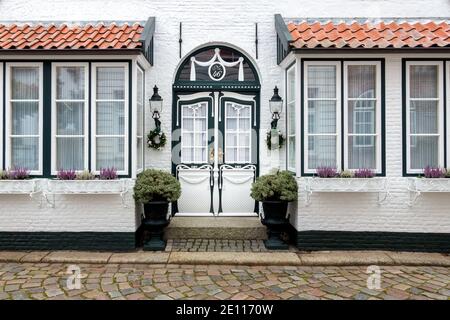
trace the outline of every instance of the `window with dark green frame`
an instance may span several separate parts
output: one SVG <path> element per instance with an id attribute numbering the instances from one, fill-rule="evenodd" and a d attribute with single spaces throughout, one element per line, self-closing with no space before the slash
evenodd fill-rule
<path id="1" fill-rule="evenodd" d="M 314 174 L 319 167 L 333 167 L 339 170 L 355 170 L 363 168 L 372 169 L 378 174 L 382 173 L 383 162 L 382 145 L 382 96 L 381 61 L 357 60 L 342 61 L 338 60 L 308 60 L 303 62 L 304 74 L 303 84 L 304 88 L 303 114 L 304 130 L 304 154 L 303 173 Z"/>

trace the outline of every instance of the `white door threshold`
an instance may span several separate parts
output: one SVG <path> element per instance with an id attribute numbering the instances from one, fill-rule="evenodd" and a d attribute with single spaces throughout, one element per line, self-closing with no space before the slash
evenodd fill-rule
<path id="1" fill-rule="evenodd" d="M 207 213 L 185 213 L 180 212 L 176 213 L 176 216 L 185 217 L 258 217 L 258 214 L 254 212 L 233 213 L 221 213 L 217 214 Z"/>

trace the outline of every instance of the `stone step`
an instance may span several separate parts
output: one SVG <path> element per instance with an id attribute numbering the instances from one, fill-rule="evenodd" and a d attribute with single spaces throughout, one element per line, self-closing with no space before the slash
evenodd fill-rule
<path id="1" fill-rule="evenodd" d="M 170 225 L 165 229 L 165 239 L 208 239 L 249 240 L 263 240 L 267 238 L 266 227 L 262 225 L 258 217 L 174 217 L 171 221 Z"/>

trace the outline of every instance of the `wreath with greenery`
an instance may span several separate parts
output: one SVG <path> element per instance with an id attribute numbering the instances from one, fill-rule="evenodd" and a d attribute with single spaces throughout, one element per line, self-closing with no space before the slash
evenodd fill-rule
<path id="1" fill-rule="evenodd" d="M 266 141 L 268 150 L 272 150 L 271 139 L 271 130 L 268 130 L 266 136 Z M 278 131 L 279 137 L 279 148 L 282 148 L 285 142 L 285 138 L 281 131 Z"/>
<path id="2" fill-rule="evenodd" d="M 166 141 L 167 141 L 165 133 L 160 130 L 159 128 L 154 129 L 148 133 L 147 138 L 147 143 L 148 147 L 156 150 L 160 150 L 166 145 Z"/>

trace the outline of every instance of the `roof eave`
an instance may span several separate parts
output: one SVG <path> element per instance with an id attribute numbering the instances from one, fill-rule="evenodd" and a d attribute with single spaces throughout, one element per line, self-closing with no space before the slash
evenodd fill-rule
<path id="1" fill-rule="evenodd" d="M 122 49 L 0 49 L 0 55 L 38 55 L 42 54 L 65 55 L 89 55 L 93 54 L 124 55 L 137 55 L 143 53 L 141 48 L 128 49 L 127 47 Z"/>
<path id="2" fill-rule="evenodd" d="M 374 53 L 387 52 L 391 53 L 402 52 L 431 52 L 429 51 L 436 52 L 446 52 L 446 53 L 450 52 L 450 46 L 446 47 L 416 47 L 412 48 L 410 47 L 396 48 L 392 47 L 382 48 L 353 48 L 349 47 L 337 48 L 332 48 L 328 47 L 328 48 L 323 47 L 311 48 L 297 48 L 292 46 L 291 50 L 296 53 L 314 53 L 318 52 L 325 53 L 323 52 L 336 53 L 348 52 L 369 53 Z"/>

